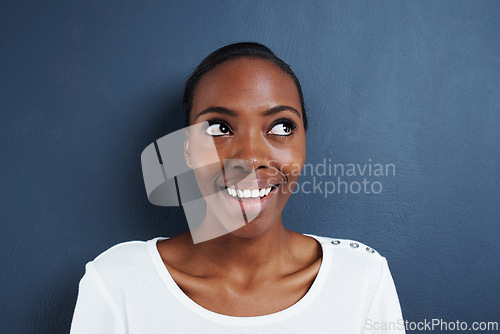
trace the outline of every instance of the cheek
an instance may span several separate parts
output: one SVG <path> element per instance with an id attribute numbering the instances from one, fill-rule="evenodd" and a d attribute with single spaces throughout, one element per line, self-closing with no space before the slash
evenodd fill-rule
<path id="1" fill-rule="evenodd" d="M 277 153 L 279 165 L 281 170 L 286 174 L 290 181 L 296 181 L 299 177 L 305 162 L 305 145 L 298 145 L 293 147 L 278 150 Z"/>
<path id="2" fill-rule="evenodd" d="M 206 188 L 214 177 L 221 172 L 221 163 L 216 149 L 212 139 L 192 136 L 189 142 L 189 152 L 191 167 L 194 171 L 195 176 L 200 190 Z"/>
<path id="3" fill-rule="evenodd" d="M 292 162 L 291 160 L 290 164 L 285 171 L 284 171 L 290 181 L 297 181 L 299 178 L 304 164 L 304 160 L 295 160 Z"/>
<path id="4" fill-rule="evenodd" d="M 289 157 L 287 164 L 283 165 L 284 166 L 283 171 L 287 177 L 287 182 L 283 186 L 282 190 L 284 195 L 289 196 L 292 194 L 294 189 L 297 185 L 305 160 L 304 155 L 297 151 L 293 151 L 293 152 Z"/>
<path id="5" fill-rule="evenodd" d="M 205 136 L 199 135 L 192 135 L 189 140 L 189 152 L 192 168 L 195 169 L 206 166 L 220 163 L 219 157 L 213 139 Z"/>

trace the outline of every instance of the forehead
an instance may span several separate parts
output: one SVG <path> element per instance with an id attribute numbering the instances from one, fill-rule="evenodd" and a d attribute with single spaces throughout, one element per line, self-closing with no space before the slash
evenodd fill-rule
<path id="1" fill-rule="evenodd" d="M 296 86 L 292 78 L 275 64 L 267 60 L 256 58 L 239 58 L 227 61 L 219 65 L 202 77 L 197 85 L 193 101 L 193 111 L 195 112 L 208 106 L 220 106 L 221 103 L 228 104 L 234 104 L 234 106 L 224 106 L 234 108 L 243 107 L 247 108 L 251 105 L 259 104 L 269 106 L 276 104 L 290 105 L 300 111 L 300 100 Z"/>

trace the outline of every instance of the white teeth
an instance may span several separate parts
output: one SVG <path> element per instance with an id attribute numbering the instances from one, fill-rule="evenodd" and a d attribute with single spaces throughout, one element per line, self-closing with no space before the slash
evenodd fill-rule
<path id="1" fill-rule="evenodd" d="M 268 195 L 272 189 L 272 187 L 267 187 L 269 188 L 255 189 L 245 189 L 243 190 L 231 188 L 227 188 L 228 192 L 232 197 L 247 198 L 255 198 L 264 197 Z"/>

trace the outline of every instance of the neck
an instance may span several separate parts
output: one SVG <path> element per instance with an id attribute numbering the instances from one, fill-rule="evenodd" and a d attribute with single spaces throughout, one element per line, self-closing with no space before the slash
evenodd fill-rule
<path id="1" fill-rule="evenodd" d="M 270 229 L 257 236 L 242 236 L 238 230 L 211 240 L 193 245 L 195 249 L 195 254 L 199 254 L 201 261 L 208 264 L 211 272 L 223 272 L 226 276 L 249 277 L 263 276 L 275 273 L 282 267 L 285 262 L 287 256 L 291 255 L 291 232 L 285 229 L 280 218 L 271 227 Z"/>

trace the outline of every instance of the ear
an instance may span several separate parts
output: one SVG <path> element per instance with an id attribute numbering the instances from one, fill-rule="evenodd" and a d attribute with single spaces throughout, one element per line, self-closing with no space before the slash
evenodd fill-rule
<path id="1" fill-rule="evenodd" d="M 184 144 L 184 156 L 186 163 L 189 168 L 192 168 L 190 151 L 189 150 L 189 131 L 186 130 L 186 138 Z"/>

